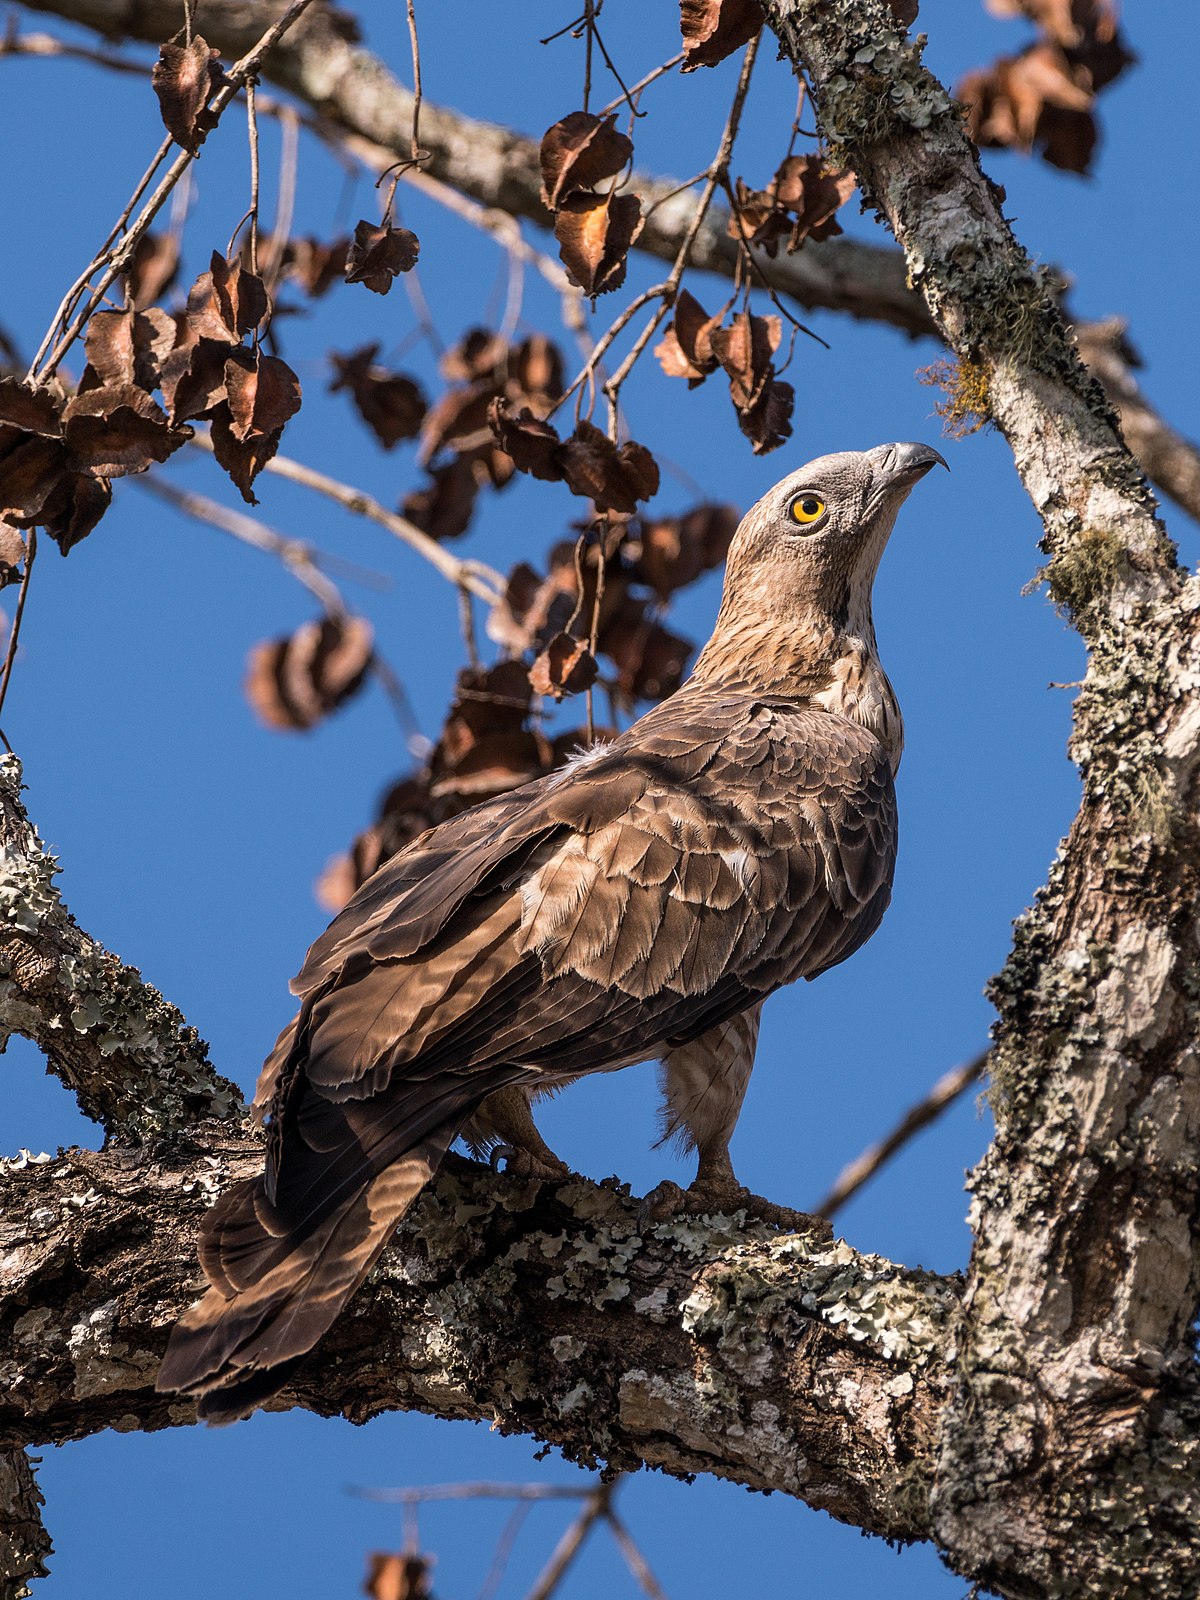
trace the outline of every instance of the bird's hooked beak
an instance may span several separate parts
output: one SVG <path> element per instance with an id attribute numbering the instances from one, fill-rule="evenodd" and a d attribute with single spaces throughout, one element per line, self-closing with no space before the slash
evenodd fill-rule
<path id="1" fill-rule="evenodd" d="M 932 445 L 916 445 L 907 442 L 906 445 L 878 445 L 866 452 L 872 474 L 872 487 L 866 509 L 872 510 L 886 499 L 898 505 L 913 486 L 934 466 L 949 467 Z"/>

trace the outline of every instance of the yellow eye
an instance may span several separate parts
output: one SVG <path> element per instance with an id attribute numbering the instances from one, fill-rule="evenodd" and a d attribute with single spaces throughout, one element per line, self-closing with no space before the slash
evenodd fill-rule
<path id="1" fill-rule="evenodd" d="M 790 508 L 791 515 L 798 524 L 805 525 L 814 523 L 824 514 L 826 507 L 825 500 L 813 493 L 803 493 L 792 502 Z"/>

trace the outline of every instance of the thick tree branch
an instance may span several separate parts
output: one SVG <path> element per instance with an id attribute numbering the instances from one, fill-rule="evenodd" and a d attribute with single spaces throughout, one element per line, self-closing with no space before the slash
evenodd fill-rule
<path id="1" fill-rule="evenodd" d="M 636 1202 L 623 1193 L 582 1180 L 555 1188 L 498 1176 L 454 1159 L 413 1211 L 377 1270 L 300 1374 L 285 1401 L 357 1421 L 395 1407 L 477 1419 L 551 1441 L 573 1459 L 628 1468 L 650 1463 L 676 1474 L 709 1472 L 758 1488 L 783 1490 L 872 1531 L 903 1540 L 928 1536 L 926 1490 L 947 1376 L 945 1357 L 961 1283 L 857 1254 L 843 1244 L 771 1233 L 760 1224 L 682 1218 L 638 1235 Z M 194 1421 L 193 1406 L 153 1393 L 154 1378 L 170 1326 L 199 1288 L 194 1241 L 198 1218 L 220 1188 L 260 1167 L 261 1146 L 246 1130 L 210 1123 L 196 1126 L 192 1142 L 0 1163 L 0 1253 L 8 1265 L 0 1302 L 0 1440 L 15 1444 L 76 1438 L 105 1427 L 152 1429 Z"/>
<path id="2" fill-rule="evenodd" d="M 1194 1243 L 1200 1103 L 1197 997 L 1196 771 L 1200 766 L 1200 708 L 1196 699 L 1200 584 L 1185 583 L 1113 417 L 1076 355 L 1055 307 L 1011 233 L 953 107 L 881 0 L 766 0 L 785 51 L 806 74 L 824 130 L 891 224 L 947 344 L 988 383 L 991 414 L 1009 439 L 1020 474 L 1043 519 L 1048 585 L 1091 647 L 1090 668 L 1077 708 L 1073 751 L 1084 775 L 1085 802 L 1049 885 L 1019 929 L 1015 951 L 993 992 L 1002 1013 L 992 1067 L 999 1136 L 974 1178 L 976 1239 L 958 1355 L 959 1388 L 945 1418 L 933 1500 L 936 1533 L 956 1568 L 1013 1596 L 1195 1595 L 1200 1585 L 1200 1399 L 1188 1336 L 1200 1286 Z"/>
<path id="3" fill-rule="evenodd" d="M 22 775 L 20 762 L 12 755 L 0 758 L 0 1043 L 17 1032 L 44 1050 L 50 1067 L 74 1092 L 83 1111 L 126 1140 L 162 1137 L 190 1125 L 199 1117 L 230 1117 L 241 1111 L 241 1097 L 235 1086 L 212 1071 L 204 1043 L 171 1003 L 79 928 L 62 903 L 54 878 L 59 867 L 28 819 L 21 799 Z"/>

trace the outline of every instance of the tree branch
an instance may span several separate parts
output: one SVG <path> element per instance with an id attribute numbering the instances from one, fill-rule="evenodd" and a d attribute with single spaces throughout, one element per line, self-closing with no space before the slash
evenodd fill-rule
<path id="1" fill-rule="evenodd" d="M 705 1471 L 757 1488 L 783 1490 L 872 1531 L 903 1540 L 928 1536 L 926 1489 L 947 1375 L 944 1357 L 961 1284 L 856 1253 L 840 1242 L 771 1233 L 761 1224 L 684 1218 L 638 1234 L 637 1205 L 625 1192 L 579 1179 L 555 1188 L 493 1174 L 454 1157 L 403 1225 L 380 1265 L 303 1369 L 283 1402 L 360 1421 L 394 1407 L 476 1419 L 550 1441 L 584 1464 L 655 1465 L 676 1475 Z M 154 1378 L 170 1326 L 199 1288 L 194 1241 L 199 1216 L 221 1188 L 261 1167 L 259 1137 L 244 1128 L 209 1123 L 152 1150 L 72 1151 L 55 1160 L 0 1162 L 0 1251 L 7 1269 L 0 1302 L 0 1439 L 16 1444 L 77 1438 L 107 1427 L 152 1429 L 194 1421 L 193 1405 L 153 1392 Z"/>
<path id="2" fill-rule="evenodd" d="M 41 1520 L 40 1512 L 44 1501 L 34 1476 L 34 1461 L 20 1448 L 0 1449 L 0 1600 L 24 1600 L 32 1594 L 27 1581 L 49 1575 L 43 1559 L 52 1553 L 53 1546 Z"/>
<path id="3" fill-rule="evenodd" d="M 49 1067 L 74 1092 L 83 1112 L 127 1140 L 153 1139 L 177 1133 L 201 1117 L 229 1118 L 239 1115 L 242 1103 L 237 1087 L 212 1071 L 206 1046 L 180 1013 L 140 976 L 84 933 L 66 910 L 53 879 L 60 868 L 29 821 L 21 799 L 21 763 L 11 755 L 0 758 L 0 1044 L 14 1032 L 30 1039 L 46 1053 Z"/>

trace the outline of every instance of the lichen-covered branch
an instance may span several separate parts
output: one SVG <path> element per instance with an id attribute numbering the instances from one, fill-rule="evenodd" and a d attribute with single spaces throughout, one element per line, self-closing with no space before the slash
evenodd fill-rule
<path id="1" fill-rule="evenodd" d="M 1196 778 L 1200 762 L 1200 585 L 1186 583 L 1106 402 L 1080 362 L 1052 299 L 1010 232 L 955 110 L 882 0 L 768 0 L 767 11 L 787 54 L 806 72 L 824 130 L 889 222 L 948 345 L 983 378 L 991 416 L 1007 435 L 1023 480 L 1043 519 L 1047 586 L 1091 648 L 1071 746 L 1084 778 L 1084 803 L 1048 886 L 1019 925 L 1014 953 L 992 990 L 1000 1012 L 993 1066 L 998 1138 L 973 1179 L 976 1240 L 959 1342 L 957 1392 L 945 1415 L 932 1501 L 936 1536 L 956 1569 L 1011 1596 L 1135 1595 L 1155 1600 L 1200 1594 L 1200 1398 L 1189 1334 L 1200 1288 L 1195 1242 L 1200 1126 Z"/>
<path id="2" fill-rule="evenodd" d="M 961 1283 L 899 1268 L 825 1239 L 773 1234 L 760 1224 L 684 1218 L 638 1232 L 636 1200 L 582 1180 L 555 1188 L 503 1177 L 456 1159 L 419 1202 L 376 1271 L 297 1378 L 285 1402 L 360 1420 L 392 1407 L 477 1419 L 551 1441 L 574 1459 L 623 1467 L 651 1464 L 677 1474 L 704 1472 L 801 1497 L 871 1531 L 907 1540 L 928 1534 L 927 1485 L 946 1380 L 945 1355 Z M 252 1134 L 206 1123 L 189 1148 L 124 1149 L 0 1163 L 0 1253 L 8 1267 L 0 1297 L 0 1440 L 18 1444 L 76 1438 L 103 1428 L 152 1429 L 194 1421 L 193 1406 L 153 1392 L 154 1377 L 171 1324 L 200 1287 L 194 1242 L 198 1218 L 220 1187 L 257 1169 L 262 1153 Z"/>
<path id="3" fill-rule="evenodd" d="M 45 1052 L 49 1066 L 75 1094 L 84 1112 L 127 1141 L 159 1137 L 189 1126 L 199 1117 L 226 1117 L 238 1114 L 242 1098 L 234 1085 L 216 1074 L 208 1062 L 206 1046 L 177 1010 L 139 975 L 83 932 L 66 911 L 54 880 L 60 868 L 28 819 L 21 797 L 21 762 L 10 755 L 0 758 L 0 1047 L 14 1032 L 30 1039 Z"/>

